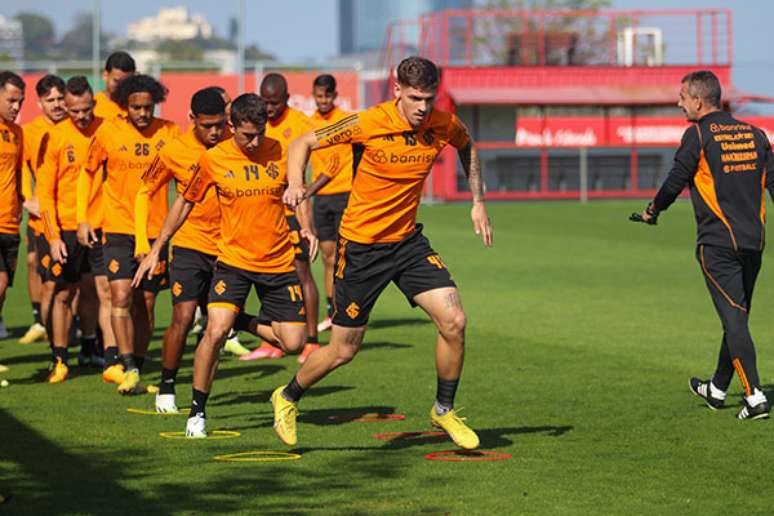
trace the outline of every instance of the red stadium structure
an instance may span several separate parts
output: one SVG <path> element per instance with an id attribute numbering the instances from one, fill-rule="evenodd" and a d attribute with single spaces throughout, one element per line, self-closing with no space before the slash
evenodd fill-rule
<path id="1" fill-rule="evenodd" d="M 732 56 L 731 11 L 727 9 L 636 11 L 556 11 L 448 10 L 398 22 L 389 27 L 382 57 L 385 70 L 393 69 L 402 58 L 412 54 L 428 57 L 443 67 L 439 106 L 457 113 L 468 125 L 479 146 L 490 198 L 506 200 L 651 197 L 669 169 L 673 154 L 688 123 L 676 105 L 681 77 L 695 69 L 714 70 L 723 85 L 725 107 L 734 111 L 749 101 L 774 102 L 774 100 L 742 93 L 731 84 Z M 448 150 L 438 162 L 427 194 L 439 200 L 468 199 L 467 184 L 453 152 Z M 367 104 L 390 97 L 389 80 L 370 80 L 365 89 Z M 741 116 L 766 131 L 774 140 L 774 117 Z"/>

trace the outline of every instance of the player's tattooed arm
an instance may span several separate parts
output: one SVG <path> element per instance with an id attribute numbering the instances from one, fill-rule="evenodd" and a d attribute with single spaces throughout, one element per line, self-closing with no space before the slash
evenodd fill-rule
<path id="1" fill-rule="evenodd" d="M 473 206 L 471 210 L 471 217 L 473 224 L 475 233 L 482 236 L 483 244 L 488 247 L 493 244 L 491 221 L 488 216 L 484 201 L 484 197 L 483 184 L 480 161 L 477 151 L 471 140 L 464 148 L 457 150 L 465 173 L 469 183 L 469 187 L 472 195 Z"/>

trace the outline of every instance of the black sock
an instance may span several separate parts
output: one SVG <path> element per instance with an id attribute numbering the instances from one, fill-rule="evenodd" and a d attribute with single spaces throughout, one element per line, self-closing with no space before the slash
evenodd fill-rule
<path id="1" fill-rule="evenodd" d="M 68 356 L 68 352 L 67 348 L 53 347 L 52 349 L 54 361 L 55 364 L 58 358 L 63 364 L 67 365 Z"/>
<path id="2" fill-rule="evenodd" d="M 307 344 L 319 344 L 318 336 L 307 336 L 306 341 Z"/>
<path id="3" fill-rule="evenodd" d="M 84 356 L 90 356 L 95 354 L 96 350 L 96 335 L 90 336 L 81 336 L 81 345 L 80 354 Z"/>
<path id="4" fill-rule="evenodd" d="M 160 390 L 160 394 L 175 394 L 175 384 L 178 368 L 172 369 L 162 368 L 161 375 Z"/>
<path id="5" fill-rule="evenodd" d="M 106 347 L 104 351 L 105 368 L 115 365 L 119 363 L 118 351 L 116 346 Z"/>
<path id="6" fill-rule="evenodd" d="M 233 328 L 234 331 L 246 331 L 254 335 L 257 335 L 258 319 L 256 316 L 240 312 L 237 316 Z"/>
<path id="7" fill-rule="evenodd" d="M 129 371 L 138 369 L 134 361 L 133 356 L 130 352 L 126 354 L 121 354 L 119 357 L 120 361 L 124 367 L 125 372 L 129 372 Z"/>
<path id="8" fill-rule="evenodd" d="M 201 416 L 206 418 L 205 412 L 205 408 L 209 393 L 205 393 L 194 388 L 192 391 L 192 401 L 190 410 L 189 417 L 193 417 L 199 414 L 203 415 Z"/>
<path id="9" fill-rule="evenodd" d="M 332 297 L 326 297 L 327 312 L 328 316 L 332 318 L 334 310 L 333 299 Z"/>
<path id="10" fill-rule="evenodd" d="M 33 302 L 31 303 L 32 307 L 32 310 L 34 318 L 34 322 L 41 325 L 40 306 L 41 306 L 39 302 Z"/>
<path id="11" fill-rule="evenodd" d="M 144 356 L 137 355 L 133 354 L 132 357 L 138 372 L 141 372 L 144 364 L 145 358 Z"/>
<path id="12" fill-rule="evenodd" d="M 436 398 L 438 405 L 449 410 L 453 409 L 454 403 L 454 399 L 460 378 L 453 380 L 444 380 L 438 377 L 437 382 L 437 394 Z"/>
<path id="13" fill-rule="evenodd" d="M 301 398 L 305 391 L 305 389 L 298 382 L 295 375 L 288 385 L 287 385 L 281 393 L 284 398 L 289 401 L 296 402 Z"/>

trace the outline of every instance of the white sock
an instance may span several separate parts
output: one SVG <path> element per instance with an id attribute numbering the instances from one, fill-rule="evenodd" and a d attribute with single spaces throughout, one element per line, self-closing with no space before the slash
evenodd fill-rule
<path id="1" fill-rule="evenodd" d="M 438 416 L 441 416 L 452 410 L 452 408 L 441 405 L 437 400 L 434 405 L 435 411 Z"/>
<path id="2" fill-rule="evenodd" d="M 745 398 L 749 406 L 753 407 L 759 404 L 767 401 L 765 394 L 756 388 L 751 396 Z"/>
<path id="3" fill-rule="evenodd" d="M 710 381 L 710 393 L 713 398 L 721 400 L 725 400 L 726 396 L 726 392 L 721 390 L 715 386 L 713 382 Z"/>

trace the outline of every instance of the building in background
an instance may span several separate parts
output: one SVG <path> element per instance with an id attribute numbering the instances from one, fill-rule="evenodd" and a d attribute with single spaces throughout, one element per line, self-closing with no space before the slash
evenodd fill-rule
<path id="1" fill-rule="evenodd" d="M 22 25 L 18 20 L 9 19 L 0 15 L 0 61 L 9 60 L 19 62 L 23 59 L 24 47 Z"/>
<path id="2" fill-rule="evenodd" d="M 210 39 L 213 34 L 212 28 L 203 16 L 196 14 L 190 15 L 187 8 L 182 6 L 167 8 L 161 8 L 155 17 L 144 18 L 136 22 L 129 23 L 127 29 L 128 39 L 144 43 L 162 40 L 188 40 L 198 38 Z"/>

